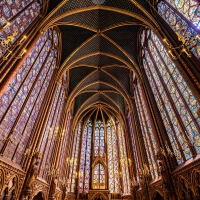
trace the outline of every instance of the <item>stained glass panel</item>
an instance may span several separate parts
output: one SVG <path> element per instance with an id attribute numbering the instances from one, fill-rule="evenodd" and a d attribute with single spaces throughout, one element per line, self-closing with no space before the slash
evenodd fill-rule
<path id="1" fill-rule="evenodd" d="M 118 148 L 115 148 L 118 146 L 117 141 L 117 137 L 115 129 L 112 124 L 111 121 L 108 121 L 107 126 L 107 146 L 108 164 L 109 182 L 109 189 L 111 193 L 120 193 L 120 188 L 119 171 L 119 161 L 118 152 Z"/>
<path id="2" fill-rule="evenodd" d="M 77 170 L 78 164 L 79 153 L 80 143 L 81 129 L 82 123 L 81 121 L 75 131 L 75 135 L 73 144 L 73 148 L 70 161 L 70 166 L 69 177 L 70 183 L 69 181 L 68 187 L 70 192 L 74 192 L 76 188 L 74 187 L 76 187 L 75 182 L 76 178 L 80 176 L 80 175 Z"/>
<path id="3" fill-rule="evenodd" d="M 126 147 L 125 141 L 124 134 L 123 130 L 120 124 L 118 123 L 117 127 L 118 131 L 119 145 L 120 157 L 121 171 L 122 169 L 121 173 L 123 185 L 123 195 L 130 194 L 130 179 L 128 165 L 128 160 L 127 156 Z"/>
<path id="4" fill-rule="evenodd" d="M 87 125 L 85 127 L 82 138 L 81 156 L 80 161 L 80 168 L 79 173 L 80 171 L 79 180 L 79 192 L 88 192 L 89 188 L 90 172 L 90 164 L 91 158 L 90 160 L 91 155 L 91 151 L 92 133 L 92 125 L 91 121 L 88 121 Z"/>
<path id="5" fill-rule="evenodd" d="M 187 48 L 193 52 L 196 57 L 200 59 L 200 40 L 199 35 L 200 21 L 200 6 L 198 2 L 194 0 L 176 0 L 178 1 L 170 0 L 165 0 L 158 2 L 158 12 L 162 17 L 170 26 L 175 32 L 184 37 L 190 41 L 187 45 Z M 187 21 L 189 20 L 190 22 Z M 191 22 L 192 24 L 189 23 Z"/>
<path id="6" fill-rule="evenodd" d="M 94 146 L 95 156 L 99 156 L 97 155 L 103 156 L 104 152 L 104 126 L 102 121 L 100 120 L 99 119 L 96 123 L 95 128 L 95 135 Z"/>
<path id="7" fill-rule="evenodd" d="M 198 106 L 198 104 L 194 96 L 188 86 L 186 82 L 180 73 L 160 41 L 156 35 L 151 31 L 150 39 L 149 37 L 148 42 L 148 50 L 144 50 L 145 56 L 143 60 L 143 64 L 153 92 L 159 109 L 166 129 L 173 149 L 175 155 L 179 164 L 183 162 L 184 158 L 182 157 L 184 156 L 186 160 L 192 157 L 191 149 L 188 144 L 188 137 L 194 145 L 194 146 L 198 154 L 199 152 L 199 135 L 199 121 L 196 113 Z M 183 151 L 183 154 L 180 152 Z"/>
<path id="8" fill-rule="evenodd" d="M 105 189 L 105 171 L 104 166 L 100 163 L 99 163 L 95 166 L 94 171 L 94 176 L 93 183 L 94 189 Z"/>
<path id="9" fill-rule="evenodd" d="M 11 42 L 10 47 L 19 38 L 30 25 L 36 18 L 40 13 L 40 5 L 42 2 L 41 0 L 38 2 L 31 0 L 20 0 L 12 1 L 8 0 L 4 0 L 0 2 L 0 24 L 3 28 L 4 29 L 0 31 L 0 37 L 2 38 L 6 38 L 6 40 L 8 36 L 14 36 L 13 40 Z M 4 47 L 0 46 L 0 57 L 5 53 L 7 49 Z"/>
<path id="10" fill-rule="evenodd" d="M 146 98 L 142 95 L 142 91 L 140 83 L 139 85 L 138 83 L 137 88 L 135 91 L 135 95 L 136 105 L 138 113 L 142 131 L 143 136 L 146 150 L 148 161 L 150 171 L 153 179 L 158 178 L 158 171 L 156 161 L 156 155 L 158 151 L 158 149 L 155 140 L 152 128 L 152 126 L 145 102 L 144 103 L 144 98 Z"/>
<path id="11" fill-rule="evenodd" d="M 7 157 L 14 160 L 18 163 L 20 163 L 22 158 L 27 147 L 28 141 L 30 141 L 31 132 L 32 130 L 41 106 L 53 73 L 57 60 L 57 51 L 55 48 L 51 48 L 53 45 L 53 39 L 49 34 L 53 31 L 48 29 L 39 39 L 13 79 L 5 92 L 2 96 L 0 100 L 0 121 L 1 137 L 6 137 L 12 132 L 12 136 L 15 141 L 8 144 L 4 154 Z M 2 146 L 2 141 L 0 141 L 0 149 Z"/>

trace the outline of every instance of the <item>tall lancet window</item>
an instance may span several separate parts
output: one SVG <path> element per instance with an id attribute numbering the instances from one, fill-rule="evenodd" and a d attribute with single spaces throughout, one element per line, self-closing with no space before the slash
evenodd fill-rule
<path id="1" fill-rule="evenodd" d="M 94 173 L 93 188 L 96 189 L 105 189 L 105 169 L 103 165 L 104 164 L 98 163 L 97 164 L 94 169 Z"/>
<path id="2" fill-rule="evenodd" d="M 129 112 L 128 117 L 128 125 L 130 132 L 131 137 L 131 141 L 134 157 L 134 161 L 136 170 L 137 172 L 140 168 L 139 163 L 139 159 L 136 143 L 136 136 L 134 131 L 133 124 L 132 114 L 133 113 Z"/>
<path id="3" fill-rule="evenodd" d="M 148 159 L 148 163 L 151 174 L 153 179 L 157 178 L 158 176 L 156 161 L 156 154 L 158 150 L 155 140 L 153 132 L 152 126 L 145 101 L 144 100 L 145 97 L 144 97 L 141 86 L 139 83 L 135 91 L 135 97 L 136 105 L 138 113 L 142 131 L 143 136 L 146 150 L 147 155 Z"/>
<path id="4" fill-rule="evenodd" d="M 176 33 L 192 41 L 188 43 L 188 49 L 191 49 L 195 56 L 200 59 L 200 36 L 199 38 L 200 30 L 200 5 L 198 1 L 194 0 L 163 0 L 158 3 L 158 12 L 162 17 L 170 26 Z"/>
<path id="5" fill-rule="evenodd" d="M 120 189 L 119 172 L 119 166 L 118 147 L 117 139 L 116 130 L 110 120 L 107 123 L 107 147 L 108 163 L 109 181 L 109 189 L 111 193 L 120 193 Z"/>
<path id="6" fill-rule="evenodd" d="M 77 128 L 76 128 L 73 142 L 73 146 L 70 162 L 69 182 L 70 181 L 68 188 L 70 193 L 71 192 L 75 192 L 76 182 L 76 178 L 78 178 L 78 163 L 79 155 L 80 143 L 81 132 L 82 122 L 80 122 Z"/>
<path id="7" fill-rule="evenodd" d="M 104 128 L 103 122 L 100 120 L 99 119 L 96 123 L 95 127 L 94 142 L 94 152 L 95 156 L 98 156 L 99 153 L 102 157 L 105 152 L 105 149 Z"/>
<path id="8" fill-rule="evenodd" d="M 130 194 L 130 180 L 128 164 L 128 160 L 127 156 L 126 145 L 124 136 L 124 132 L 120 124 L 118 123 L 117 127 L 119 142 L 120 158 L 121 170 L 122 170 L 119 175 L 120 176 L 122 177 L 123 186 L 122 190 L 124 195 L 126 194 Z"/>
<path id="9" fill-rule="evenodd" d="M 58 43 L 54 43 L 54 38 L 57 38 L 57 32 L 49 29 L 41 36 L 24 62 L 4 93 L 0 99 L 0 137 L 5 139 L 0 140 L 0 151 L 7 157 L 13 160 L 20 164 L 26 148 L 32 146 L 31 140 L 34 136 L 35 132 L 31 133 L 33 128 L 39 112 L 49 84 L 51 80 L 52 75 L 57 63 L 57 59 L 58 55 L 57 48 Z"/>
<path id="10" fill-rule="evenodd" d="M 85 126 L 82 138 L 81 155 L 80 161 L 79 180 L 79 193 L 86 192 L 88 192 L 89 188 L 90 176 L 91 156 L 91 151 L 92 133 L 92 122 L 89 120 L 86 126 Z"/>
<path id="11" fill-rule="evenodd" d="M 11 45 L 10 43 L 11 47 L 19 37 L 22 37 L 21 41 L 22 39 L 23 41 L 23 34 L 25 31 L 32 23 L 40 13 L 41 12 L 41 8 L 42 0 L 37 1 L 31 0 L 19 0 L 15 1 L 5 0 L 1 0 L 0 3 L 0 27 L 4 27 L 0 30 L 0 38 L 3 38 L 8 39 L 8 37 L 13 36 L 11 40 Z M 7 48 L 2 45 L 0 45 L 0 59 L 5 52 L 6 52 Z"/>
<path id="12" fill-rule="evenodd" d="M 47 179 L 49 175 L 44 172 L 51 167 L 51 158 L 53 149 L 55 142 L 58 138 L 58 133 L 59 135 L 61 131 L 59 126 L 61 115 L 61 113 L 63 108 L 65 93 L 65 91 L 64 83 L 60 83 L 57 88 L 54 98 L 53 103 L 48 120 L 48 121 L 45 128 L 44 133 L 42 140 L 41 146 L 40 147 L 40 151 L 42 154 L 41 164 L 40 168 L 40 172 L 39 176 L 45 179 Z"/>
<path id="13" fill-rule="evenodd" d="M 142 38 L 144 37 L 148 40 L 146 48 L 143 42 L 142 43 L 143 48 L 142 52 L 143 56 L 143 65 L 149 81 L 159 109 L 167 132 L 175 155 L 179 164 L 192 157 L 192 154 L 200 153 L 200 134 L 199 136 L 200 128 L 200 120 L 199 120 L 196 112 L 198 108 L 198 104 L 187 84 L 170 57 L 157 36 L 155 35 L 153 31 L 148 30 L 148 31 L 142 33 Z M 188 143 L 194 144 L 194 148 L 191 148 Z"/>

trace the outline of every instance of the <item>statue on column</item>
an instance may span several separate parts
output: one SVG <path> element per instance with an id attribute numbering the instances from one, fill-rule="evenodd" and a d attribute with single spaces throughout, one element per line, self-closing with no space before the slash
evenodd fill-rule
<path id="1" fill-rule="evenodd" d="M 30 174 L 30 175 L 27 182 L 26 187 L 28 189 L 30 189 L 32 186 L 38 175 L 39 165 L 39 161 L 35 160 L 37 161 L 33 164 Z"/>
<path id="2" fill-rule="evenodd" d="M 170 181 L 168 176 L 167 169 L 164 163 L 164 159 L 163 156 L 159 155 L 157 156 L 158 166 L 159 172 L 162 177 L 162 188 L 166 198 L 168 199 L 172 199 L 173 194 L 172 193 L 170 186 Z"/>
<path id="3" fill-rule="evenodd" d="M 51 184 L 49 197 L 52 199 L 55 199 L 56 189 L 58 181 L 58 175 L 54 175 L 52 178 Z"/>

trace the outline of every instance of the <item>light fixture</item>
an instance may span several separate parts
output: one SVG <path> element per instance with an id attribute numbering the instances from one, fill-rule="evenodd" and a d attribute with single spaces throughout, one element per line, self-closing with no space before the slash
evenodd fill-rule
<path id="1" fill-rule="evenodd" d="M 93 3 L 99 5 L 106 3 L 105 2 L 105 0 L 92 0 Z"/>
<path id="2" fill-rule="evenodd" d="M 148 167 L 147 168 L 147 164 L 144 164 L 144 167 L 139 169 L 138 172 L 139 175 L 146 177 L 150 175 L 150 171 Z"/>
<path id="3" fill-rule="evenodd" d="M 200 40 L 200 35 L 197 35 L 193 37 L 187 37 L 187 36 L 185 37 L 179 33 L 177 31 L 176 34 L 178 38 L 178 39 L 182 44 L 180 46 L 173 48 L 169 42 L 168 42 L 166 38 L 165 38 L 162 40 L 166 43 L 169 50 L 168 51 L 169 54 L 171 55 L 172 59 L 176 59 L 175 60 L 179 58 L 182 54 L 183 53 L 185 53 L 187 57 L 191 58 L 192 56 L 191 51 L 190 53 L 190 48 L 188 47 L 190 43 L 194 43 L 195 40 Z M 172 50 L 175 50 L 178 49 L 180 50 L 180 52 L 176 57 L 173 53 Z M 186 30 L 182 29 L 184 30 L 181 30 L 181 34 L 182 33 Z"/>
<path id="4" fill-rule="evenodd" d="M 46 165 L 44 172 L 45 173 L 49 176 L 57 176 L 59 173 L 59 169 L 57 169 L 51 166 Z"/>
<path id="5" fill-rule="evenodd" d="M 165 143 L 165 147 L 167 151 L 164 150 L 164 149 L 160 147 L 162 155 L 166 157 L 168 156 L 172 157 L 174 154 L 171 150 L 166 141 Z"/>

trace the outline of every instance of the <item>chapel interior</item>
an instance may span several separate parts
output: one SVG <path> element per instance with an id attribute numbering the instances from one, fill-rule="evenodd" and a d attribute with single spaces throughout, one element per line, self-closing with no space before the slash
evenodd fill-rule
<path id="1" fill-rule="evenodd" d="M 114 199 L 135 200 L 200 200 L 200 0 L 0 0 L 0 200 L 110 200 Z"/>

